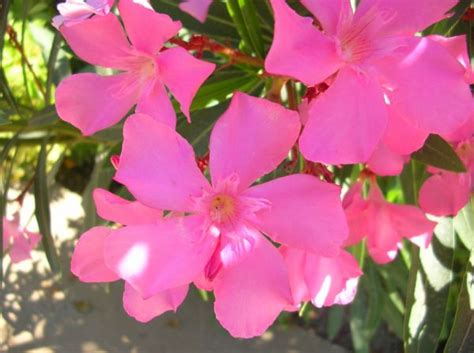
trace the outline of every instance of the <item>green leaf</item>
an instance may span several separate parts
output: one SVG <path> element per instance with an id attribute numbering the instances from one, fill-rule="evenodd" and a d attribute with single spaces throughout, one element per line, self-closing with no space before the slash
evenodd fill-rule
<path id="1" fill-rule="evenodd" d="M 265 54 L 260 26 L 257 16 L 257 10 L 252 0 L 227 0 L 227 8 L 232 19 L 246 47 L 251 48 L 258 57 L 263 58 Z"/>
<path id="2" fill-rule="evenodd" d="M 474 345 L 474 264 L 474 247 L 471 253 L 471 257 L 466 270 L 458 300 L 454 323 L 451 332 L 444 350 L 444 353 L 472 353 Z"/>
<path id="3" fill-rule="evenodd" d="M 461 240 L 464 246 L 468 249 L 474 249 L 474 209 L 473 205 L 474 201 L 473 197 L 470 202 L 462 209 L 454 219 L 454 225 L 456 232 Z"/>
<path id="4" fill-rule="evenodd" d="M 408 288 L 404 334 L 405 353 L 435 353 L 438 347 L 446 313 L 451 286 L 454 276 L 453 272 L 455 243 L 454 229 L 452 220 L 447 218 L 440 219 L 430 246 L 426 249 L 415 250 L 412 259 L 412 266 Z"/>
<path id="5" fill-rule="evenodd" d="M 229 98 L 229 95 L 238 90 L 245 92 L 254 88 L 261 80 L 254 74 L 244 74 L 243 76 L 241 71 L 239 71 L 238 76 L 225 79 L 220 75 L 216 75 L 215 79 L 201 88 L 194 99 L 191 107 L 191 111 L 198 111 L 206 107 L 213 102 L 221 103 Z"/>
<path id="6" fill-rule="evenodd" d="M 33 114 L 29 121 L 29 125 L 32 126 L 36 127 L 45 126 L 49 126 L 53 124 L 58 121 L 59 121 L 59 118 L 56 111 L 56 107 L 54 105 L 50 105 L 39 111 Z"/>
<path id="7" fill-rule="evenodd" d="M 335 305 L 327 309 L 329 310 L 328 316 L 327 329 L 327 333 L 328 339 L 332 341 L 338 334 L 342 328 L 344 321 L 344 307 L 339 305 Z"/>
<path id="8" fill-rule="evenodd" d="M 466 172 L 466 168 L 461 160 L 449 143 L 445 141 L 441 136 L 431 134 L 423 147 L 412 155 L 413 159 L 432 166 L 449 171 L 458 172 Z"/>
<path id="9" fill-rule="evenodd" d="M 3 0 L 0 4 L 0 39 L 1 37 L 0 44 L 0 66 L 2 66 L 3 58 L 3 52 L 4 42 L 6 37 L 5 34 L 8 22 L 8 15 L 10 4 L 10 0 Z"/>
<path id="10" fill-rule="evenodd" d="M 417 204 L 419 190 L 426 175 L 425 174 L 426 167 L 422 164 L 414 160 L 413 160 L 406 164 L 400 178 L 405 203 L 415 205 Z"/>
<path id="11" fill-rule="evenodd" d="M 52 271 L 56 274 L 61 274 L 61 269 L 59 259 L 56 250 L 51 230 L 50 206 L 49 197 L 48 179 L 47 172 L 47 139 L 44 139 L 41 148 L 36 168 L 34 182 L 35 214 L 41 235 L 42 244 L 49 264 Z"/>
<path id="12" fill-rule="evenodd" d="M 96 156 L 94 168 L 91 174 L 89 183 L 87 185 L 82 195 L 82 205 L 84 210 L 85 216 L 82 227 L 82 231 L 85 231 L 97 225 L 99 221 L 99 217 L 97 215 L 95 205 L 92 194 L 96 188 L 108 188 L 112 180 L 115 171 L 109 161 L 110 149 L 103 150 L 99 150 Z"/>
<path id="13" fill-rule="evenodd" d="M 61 47 L 62 41 L 62 37 L 59 32 L 55 32 L 55 34 L 52 43 L 47 65 L 47 74 L 45 100 L 45 104 L 47 105 L 51 103 L 51 92 L 53 83 L 53 79 L 54 75 L 59 52 Z"/>

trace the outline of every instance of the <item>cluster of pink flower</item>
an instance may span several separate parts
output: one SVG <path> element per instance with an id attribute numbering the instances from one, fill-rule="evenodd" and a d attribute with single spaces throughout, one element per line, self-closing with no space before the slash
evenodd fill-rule
<path id="1" fill-rule="evenodd" d="M 435 170 L 421 190 L 420 200 L 423 210 L 437 215 L 454 214 L 466 203 L 471 191 L 471 175 L 474 171 L 472 101 L 469 85 L 473 77 L 463 38 L 417 37 L 414 33 L 443 18 L 457 0 L 363 0 L 354 13 L 349 0 L 300 0 L 318 21 L 298 15 L 284 0 L 271 0 L 275 18 L 274 40 L 264 64 L 267 73 L 296 79 L 310 88 L 325 83 L 326 91 L 305 98 L 297 112 L 267 100 L 236 92 L 228 109 L 215 124 L 210 140 L 210 183 L 198 167 L 191 145 L 175 131 L 176 116 L 167 91 L 175 97 L 188 119 L 190 104 L 198 89 L 214 70 L 214 65 L 195 58 L 183 48 L 163 45 L 180 30 L 182 24 L 154 11 L 146 1 L 119 0 L 118 7 L 122 22 L 111 10 L 112 0 L 69 0 L 59 7 L 61 14 L 54 21 L 73 51 L 88 63 L 121 71 L 112 77 L 83 72 L 67 78 L 57 87 L 56 100 L 58 115 L 88 135 L 119 122 L 136 103 L 135 113 L 125 122 L 122 152 L 116 163 L 115 180 L 125 186 L 138 201 L 127 201 L 99 188 L 93 193 L 99 216 L 123 226 L 118 228 L 95 227 L 81 236 L 73 253 L 72 270 L 83 282 L 125 281 L 124 306 L 127 313 L 143 323 L 182 304 L 190 284 L 215 293 L 215 311 L 219 322 L 235 337 L 250 337 L 262 334 L 283 310 L 294 310 L 308 300 L 318 307 L 349 303 L 354 297 L 361 271 L 356 260 L 344 248 L 367 238 L 367 245 L 374 262 L 385 263 L 394 259 L 404 237 L 423 246 L 429 245 L 434 225 L 418 207 L 387 203 L 373 176 L 368 177 L 370 188 L 367 198 L 362 197 L 362 182 L 355 183 L 342 201 L 339 187 L 308 174 L 293 174 L 253 186 L 257 180 L 277 168 L 297 143 L 306 160 L 333 165 L 364 163 L 377 175 L 398 175 L 410 154 L 421 147 L 430 133 L 440 134 L 452 142 L 472 173 L 456 174 Z M 210 0 L 187 0 L 181 7 L 204 22 Z"/>

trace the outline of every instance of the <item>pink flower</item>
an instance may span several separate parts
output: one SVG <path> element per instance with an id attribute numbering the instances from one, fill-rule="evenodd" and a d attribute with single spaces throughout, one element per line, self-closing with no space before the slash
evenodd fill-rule
<path id="1" fill-rule="evenodd" d="M 362 182 L 354 184 L 345 197 L 343 202 L 350 230 L 350 234 L 346 246 L 354 245 L 366 237 L 368 250 L 374 261 L 381 264 L 387 263 L 395 259 L 403 237 L 408 239 L 419 246 L 427 247 L 430 243 L 433 231 L 436 223 L 429 221 L 421 210 L 414 206 L 392 204 L 386 201 L 375 180 L 371 180 L 369 194 L 366 200 L 362 198 Z"/>
<path id="2" fill-rule="evenodd" d="M 169 16 L 157 13 L 147 7 L 129 0 L 120 0 L 118 7 L 127 33 L 126 35 L 117 17 L 111 13 L 104 16 L 95 16 L 85 21 L 69 26 L 62 26 L 60 30 L 70 46 L 79 57 L 90 64 L 121 70 L 117 75 L 103 76 L 91 73 L 76 74 L 62 81 L 56 92 L 56 105 L 59 116 L 80 129 L 83 134 L 89 135 L 113 125 L 122 119 L 133 106 L 137 103 L 136 112 L 145 113 L 162 122 L 174 127 L 176 123 L 175 111 L 168 96 L 167 89 L 171 92 L 179 103 L 184 114 L 189 118 L 189 111 L 192 100 L 198 89 L 214 69 L 215 65 L 197 59 L 181 48 L 163 48 L 164 43 L 178 32 L 181 27 L 180 22 L 173 22 Z"/>
<path id="3" fill-rule="evenodd" d="M 66 0 L 66 1 L 57 5 L 57 8 L 60 14 L 53 18 L 53 26 L 59 30 L 62 25 L 69 26 L 79 23 L 95 15 L 104 16 L 108 14 L 113 6 L 114 0 Z"/>
<path id="4" fill-rule="evenodd" d="M 105 264 L 104 249 L 104 243 L 108 235 L 114 236 L 115 230 L 104 227 L 94 227 L 81 236 L 75 247 L 71 263 L 71 270 L 82 282 L 95 283 L 112 282 L 118 280 L 119 276 Z M 127 201 L 103 189 L 96 189 L 93 194 L 98 214 L 103 218 L 123 225 L 150 224 L 156 224 L 162 222 L 162 211 L 150 208 L 136 201 Z M 170 310 L 175 311 L 184 300 L 189 286 L 181 286 L 159 292 L 149 298 L 145 299 L 126 282 L 123 297 L 123 305 L 126 312 L 140 322 L 146 322 L 163 313 Z"/>
<path id="5" fill-rule="evenodd" d="M 308 121 L 300 139 L 301 151 L 308 160 L 332 164 L 345 164 L 365 162 L 370 158 L 383 137 L 392 114 L 400 115 L 408 125 L 429 133 L 451 133 L 467 120 L 472 97 L 465 79 L 465 70 L 445 46 L 432 39 L 412 36 L 415 32 L 444 17 L 446 12 L 458 1 L 454 0 L 425 0 L 417 1 L 369 0 L 363 1 L 354 14 L 348 0 L 301 0 L 307 9 L 318 19 L 323 31 L 316 30 L 312 19 L 301 17 L 286 4 L 285 0 L 271 0 L 275 16 L 275 33 L 273 43 L 265 62 L 267 72 L 293 77 L 310 86 L 326 81 L 331 84 L 328 90 L 310 103 L 308 110 Z"/>
<path id="6" fill-rule="evenodd" d="M 4 251 L 8 252 L 13 263 L 17 263 L 25 260 L 31 258 L 31 252 L 38 244 L 41 239 L 41 235 L 40 234 L 27 231 L 20 223 L 19 214 L 15 213 L 12 217 L 3 217 L 3 245 Z"/>
<path id="7" fill-rule="evenodd" d="M 420 207 L 426 212 L 438 216 L 455 216 L 469 201 L 474 190 L 474 137 L 469 138 L 471 139 L 454 144 L 457 153 L 463 162 L 467 169 L 467 173 L 456 173 L 430 168 L 433 175 L 426 180 L 420 190 L 419 199 Z"/>
<path id="8" fill-rule="evenodd" d="M 206 20 L 209 8 L 213 0 L 185 0 L 179 4 L 179 8 L 183 11 L 187 13 L 202 23 L 204 23 Z"/>
<path id="9" fill-rule="evenodd" d="M 301 250 L 281 246 L 280 250 L 284 258 L 288 268 L 289 277 L 294 303 L 296 306 L 302 302 L 310 301 L 317 307 L 331 306 L 335 304 L 341 305 L 345 305 L 353 301 L 357 291 L 358 280 L 362 273 L 355 258 L 349 253 L 344 251 L 334 257 L 325 257 Z"/>
<path id="10" fill-rule="evenodd" d="M 159 224 L 123 227 L 105 238 L 105 263 L 146 299 L 162 291 L 195 282 L 198 286 L 214 290 L 216 316 L 223 326 L 235 337 L 250 337 L 262 334 L 281 312 L 292 303 L 288 276 L 283 258 L 278 251 L 263 234 L 284 245 L 329 256 L 336 256 L 348 232 L 337 186 L 325 183 L 309 175 L 291 175 L 252 187 L 251 184 L 276 168 L 286 157 L 297 139 L 300 129 L 298 114 L 268 101 L 236 92 L 229 108 L 214 126 L 210 142 L 210 184 L 198 169 L 191 146 L 171 128 L 141 113 L 129 118 L 125 125 L 123 150 L 115 179 L 126 186 L 138 201 L 150 207 L 172 211 L 176 215 Z"/>

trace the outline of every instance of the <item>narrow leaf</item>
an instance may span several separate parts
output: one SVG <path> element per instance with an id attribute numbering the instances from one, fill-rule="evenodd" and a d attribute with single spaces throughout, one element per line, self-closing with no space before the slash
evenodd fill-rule
<path id="1" fill-rule="evenodd" d="M 49 200 L 47 168 L 47 139 L 44 139 L 41 148 L 35 173 L 34 184 L 35 214 L 42 237 L 42 244 L 49 264 L 52 271 L 57 274 L 60 274 L 61 270 L 58 256 L 51 231 L 50 204 Z"/>
<path id="2" fill-rule="evenodd" d="M 413 159 L 432 166 L 442 169 L 455 172 L 466 172 L 466 168 L 461 160 L 449 143 L 445 141 L 441 136 L 431 134 L 423 147 L 412 155 Z"/>

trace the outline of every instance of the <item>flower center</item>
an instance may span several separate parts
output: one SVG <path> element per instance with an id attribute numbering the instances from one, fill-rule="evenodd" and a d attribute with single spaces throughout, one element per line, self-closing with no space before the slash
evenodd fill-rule
<path id="1" fill-rule="evenodd" d="M 210 206 L 210 216 L 213 221 L 217 223 L 222 223 L 227 222 L 235 216 L 236 212 L 236 206 L 234 198 L 231 196 L 223 194 L 218 194 L 211 199 Z"/>

